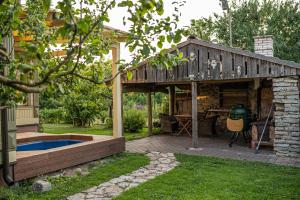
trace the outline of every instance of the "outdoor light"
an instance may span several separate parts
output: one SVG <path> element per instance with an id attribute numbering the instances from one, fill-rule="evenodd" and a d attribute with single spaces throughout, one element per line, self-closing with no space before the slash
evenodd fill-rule
<path id="1" fill-rule="evenodd" d="M 207 96 L 201 95 L 203 96 L 197 96 L 197 99 L 200 100 L 207 99 L 209 97 Z"/>

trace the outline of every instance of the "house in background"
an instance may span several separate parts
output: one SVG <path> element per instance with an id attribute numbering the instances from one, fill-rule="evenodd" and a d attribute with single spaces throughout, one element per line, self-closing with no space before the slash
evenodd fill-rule
<path id="1" fill-rule="evenodd" d="M 26 96 L 22 103 L 18 104 L 16 110 L 16 128 L 17 126 L 16 133 L 29 132 L 37 132 L 39 128 L 39 94 L 30 93 L 26 95 Z M 113 46 L 111 52 L 112 50 L 112 58 L 114 61 L 113 63 L 120 59 L 120 42 L 124 42 L 126 40 L 128 33 L 124 31 L 107 26 L 104 26 L 103 36 L 108 36 L 115 32 L 117 39 L 118 43 Z M 18 42 L 23 41 L 29 41 L 32 39 L 29 35 L 27 36 L 21 37 L 15 32 L 13 39 L 7 39 L 3 41 L 4 46 L 7 49 L 13 49 L 13 55 L 22 53 L 22 50 L 18 46 Z M 56 11 L 50 10 L 47 16 L 46 23 L 49 27 L 55 27 L 61 25 L 63 21 L 59 16 Z M 53 53 L 57 56 L 62 56 L 66 55 L 66 52 L 59 50 L 55 50 Z M 116 73 L 116 67 L 113 66 L 113 73 Z M 27 17 L 24 15 L 19 17 L 22 18 Z M 114 102 L 120 105 L 120 101 Z M 58 44 L 63 42 L 65 41 L 58 41 Z M 120 83 L 117 77 L 116 82 Z M 116 84 L 113 88 L 117 88 Z M 38 78 L 36 75 L 34 78 Z"/>

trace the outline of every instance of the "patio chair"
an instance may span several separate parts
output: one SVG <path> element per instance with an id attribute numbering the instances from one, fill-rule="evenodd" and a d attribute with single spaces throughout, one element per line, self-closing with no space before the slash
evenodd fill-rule
<path id="1" fill-rule="evenodd" d="M 175 134 L 176 135 L 179 129 L 179 123 L 175 116 L 170 115 L 170 122 L 171 126 L 172 134 Z"/>
<path id="2" fill-rule="evenodd" d="M 247 144 L 247 139 L 246 132 L 242 129 L 244 129 L 244 123 L 242 118 L 240 119 L 235 120 L 230 118 L 227 118 L 227 130 L 233 133 L 231 140 L 229 144 L 229 147 L 232 147 L 232 144 L 237 141 L 240 134 L 243 134 L 245 141 Z"/>
<path id="3" fill-rule="evenodd" d="M 177 117 L 175 117 L 171 115 L 160 114 L 159 118 L 160 116 L 161 131 L 167 133 L 176 134 L 178 130 L 179 126 L 178 122 L 176 118 Z"/>

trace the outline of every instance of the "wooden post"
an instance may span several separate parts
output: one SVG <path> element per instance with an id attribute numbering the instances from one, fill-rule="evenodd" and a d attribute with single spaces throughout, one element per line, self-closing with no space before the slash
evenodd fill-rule
<path id="1" fill-rule="evenodd" d="M 175 98 L 175 86 L 170 86 L 169 89 L 169 115 L 174 115 Z"/>
<path id="2" fill-rule="evenodd" d="M 113 81 L 112 89 L 113 97 L 113 114 L 112 112 L 113 118 L 113 136 L 116 138 L 121 137 L 123 136 L 122 107 L 122 95 L 121 80 L 120 75 L 117 75 Z M 120 44 L 118 43 L 112 47 L 112 75 L 115 76 L 118 72 L 118 65 L 116 64 L 120 59 Z"/>
<path id="3" fill-rule="evenodd" d="M 33 102 L 34 116 L 32 117 L 36 118 L 39 118 L 39 96 L 40 98 L 39 93 L 34 93 L 33 96 L 33 100 L 32 104 Z M 38 71 L 35 71 L 34 74 L 34 81 L 37 82 L 38 80 Z"/>
<path id="4" fill-rule="evenodd" d="M 152 102 L 151 93 L 150 91 L 147 95 L 148 111 L 148 134 L 149 136 L 152 135 Z"/>
<path id="5" fill-rule="evenodd" d="M 199 144 L 198 143 L 198 120 L 197 97 L 197 82 L 193 81 L 192 82 L 191 86 L 192 98 L 192 136 L 193 148 L 198 148 Z"/>

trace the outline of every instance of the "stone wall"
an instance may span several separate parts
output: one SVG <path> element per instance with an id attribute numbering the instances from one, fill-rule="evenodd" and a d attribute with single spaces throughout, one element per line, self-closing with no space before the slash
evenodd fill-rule
<path id="1" fill-rule="evenodd" d="M 277 156 L 282 157 L 300 159 L 300 120 L 299 85 L 299 78 L 287 77 L 281 78 L 273 79 L 273 87 L 275 110 L 274 114 L 275 120 L 275 129 L 274 150 Z"/>

